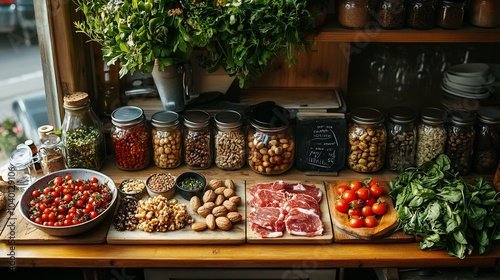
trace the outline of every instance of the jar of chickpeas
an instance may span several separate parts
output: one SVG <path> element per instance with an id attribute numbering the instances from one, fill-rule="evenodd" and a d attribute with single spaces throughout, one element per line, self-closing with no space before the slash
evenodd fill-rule
<path id="1" fill-rule="evenodd" d="M 155 165 L 160 168 L 168 169 L 178 167 L 182 161 L 182 136 L 179 121 L 179 116 L 176 112 L 170 111 L 163 111 L 153 114 L 151 119 L 152 129 L 152 141 L 154 160 Z"/>

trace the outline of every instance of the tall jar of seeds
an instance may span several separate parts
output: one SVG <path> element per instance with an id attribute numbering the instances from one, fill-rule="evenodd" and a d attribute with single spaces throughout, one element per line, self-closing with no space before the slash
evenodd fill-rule
<path id="1" fill-rule="evenodd" d="M 415 166 L 415 156 L 417 137 L 416 122 L 415 124 L 416 115 L 412 109 L 404 106 L 397 106 L 399 107 L 394 107 L 389 110 L 389 119 L 387 123 L 388 141 L 386 158 L 389 169 L 395 171 L 404 171 L 406 168 Z"/>
<path id="2" fill-rule="evenodd" d="M 160 168 L 168 169 L 178 167 L 182 161 L 182 134 L 179 122 L 179 116 L 176 112 L 170 111 L 162 111 L 153 114 L 151 119 L 152 127 L 152 141 L 154 160 L 155 165 Z"/>
<path id="3" fill-rule="evenodd" d="M 96 170 L 100 169 L 105 161 L 106 151 L 104 135 L 101 129 L 101 123 L 92 109 L 90 105 L 90 100 L 87 92 L 77 92 L 64 96 L 64 105 L 65 113 L 62 126 L 62 139 L 65 150 L 66 167 L 71 168 L 84 168 Z"/>
<path id="4" fill-rule="evenodd" d="M 375 172 L 381 169 L 384 165 L 387 141 L 387 133 L 384 121 L 384 116 L 382 112 L 374 108 L 366 107 L 361 107 L 354 109 L 351 113 L 351 121 L 348 132 L 348 165 L 350 169 L 357 172 L 366 173 Z"/>
<path id="5" fill-rule="evenodd" d="M 482 107 L 477 110 L 476 133 L 474 154 L 473 167 L 476 172 L 493 174 L 500 160 L 500 109 L 493 107 Z"/>
<path id="6" fill-rule="evenodd" d="M 375 15 L 376 18 L 381 27 L 385 29 L 399 29 L 404 27 L 406 15 L 406 11 L 404 5 L 404 0 L 382 0 L 377 2 L 375 9 L 376 14 Z"/>
<path id="7" fill-rule="evenodd" d="M 473 151 L 475 138 L 475 131 L 474 127 L 475 117 L 475 113 L 468 111 L 455 111 L 450 114 L 450 121 L 447 133 L 447 141 L 445 153 L 450 159 L 451 163 L 451 167 L 454 171 L 459 172 L 460 175 L 466 175 L 472 170 Z"/>
<path id="8" fill-rule="evenodd" d="M 406 22 L 409 27 L 415 29 L 423 30 L 428 29 L 432 29 L 435 25 L 436 12 L 435 5 L 435 0 L 409 0 L 406 11 Z"/>
<path id="9" fill-rule="evenodd" d="M 189 168 L 196 169 L 205 169 L 210 167 L 212 163 L 212 134 L 209 126 L 210 124 L 210 114 L 204 111 L 198 110 L 194 110 L 192 111 L 187 111 L 183 114 L 185 130 L 184 131 L 183 141 L 184 151 L 184 161 Z"/>
<path id="10" fill-rule="evenodd" d="M 217 113 L 214 117 L 216 127 L 214 138 L 215 163 L 218 168 L 225 170 L 234 170 L 242 168 L 245 163 L 245 136 L 242 129 L 242 118 L 241 114 L 235 111 L 222 111 Z"/>
<path id="11" fill-rule="evenodd" d="M 439 155 L 445 152 L 445 148 L 447 136 L 444 117 L 445 117 L 445 112 L 439 108 L 431 107 L 423 108 L 420 114 L 420 121 L 418 124 L 417 132 L 418 138 L 416 156 L 416 165 L 419 166 L 426 162 L 431 161 Z"/>

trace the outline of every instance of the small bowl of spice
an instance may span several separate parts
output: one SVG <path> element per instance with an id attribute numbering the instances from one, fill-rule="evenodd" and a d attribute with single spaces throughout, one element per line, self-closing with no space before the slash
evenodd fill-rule
<path id="1" fill-rule="evenodd" d="M 177 190 L 181 195 L 184 199 L 189 200 L 194 196 L 198 196 L 202 200 L 204 190 L 206 185 L 206 181 L 205 177 L 201 174 L 197 172 L 185 172 L 178 176 L 176 180 L 176 184 Z"/>
<path id="2" fill-rule="evenodd" d="M 145 188 L 146 188 L 146 184 L 143 180 L 135 178 L 132 178 L 122 181 L 118 188 L 121 197 L 132 196 L 136 198 L 137 199 L 141 199 L 142 196 Z"/>
<path id="3" fill-rule="evenodd" d="M 160 195 L 169 199 L 173 198 L 175 194 L 176 190 L 175 186 L 176 180 L 174 176 L 169 173 L 156 173 L 149 176 L 146 182 L 146 188 L 148 193 L 150 197 L 152 197 Z"/>

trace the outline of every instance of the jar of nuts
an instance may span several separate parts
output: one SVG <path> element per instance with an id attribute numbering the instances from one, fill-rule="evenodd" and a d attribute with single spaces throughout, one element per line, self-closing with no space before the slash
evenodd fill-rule
<path id="1" fill-rule="evenodd" d="M 259 107 L 253 110 L 250 116 L 250 124 L 247 134 L 248 148 L 247 152 L 248 164 L 252 170 L 260 174 L 273 175 L 284 173 L 293 165 L 295 154 L 295 141 L 291 127 L 288 118 L 288 111 L 281 107 L 267 104 Z"/>
<path id="2" fill-rule="evenodd" d="M 183 114 L 185 130 L 184 129 L 183 145 L 185 150 L 184 153 L 184 161 L 189 168 L 196 169 L 205 169 L 210 167 L 212 163 L 212 154 L 211 136 L 212 134 L 209 126 L 210 122 L 210 116 L 207 112 L 199 110 L 195 110 L 191 111 L 187 111 Z"/>
<path id="3" fill-rule="evenodd" d="M 235 111 L 221 111 L 214 116 L 216 128 L 214 137 L 215 153 L 215 163 L 218 168 L 226 170 L 234 170 L 242 168 L 245 163 L 245 137 L 242 128 L 242 118 L 241 114 Z"/>
<path id="4" fill-rule="evenodd" d="M 182 136 L 179 121 L 179 116 L 176 112 L 170 111 L 162 111 L 153 114 L 151 118 L 152 130 L 152 135 L 153 157 L 155 165 L 160 168 L 174 168 L 179 166 L 182 161 Z"/>
<path id="5" fill-rule="evenodd" d="M 381 169 L 384 164 L 387 141 L 387 132 L 384 123 L 384 116 L 382 112 L 376 109 L 367 107 L 361 107 L 351 111 L 351 122 L 349 126 L 348 137 L 349 146 L 348 155 L 348 167 L 354 171 L 364 173 L 375 172 Z"/>
<path id="6" fill-rule="evenodd" d="M 468 111 L 453 111 L 450 115 L 450 121 L 448 131 L 446 148 L 445 153 L 450 159 L 451 163 L 451 168 L 453 169 L 461 175 L 465 175 L 469 173 L 472 167 L 473 151 L 475 136 L 474 121 L 475 123 L 475 113 Z"/>
<path id="7" fill-rule="evenodd" d="M 422 109 L 420 119 L 417 130 L 418 139 L 417 144 L 416 161 L 416 165 L 419 166 L 424 163 L 432 160 L 445 151 L 445 148 L 447 136 L 446 128 L 444 122 L 444 118 L 445 114 L 444 111 L 438 108 L 430 107 Z"/>
<path id="8" fill-rule="evenodd" d="M 493 107 L 482 107 L 477 110 L 476 134 L 473 165 L 474 170 L 480 173 L 486 173 L 493 174 L 500 160 L 500 109 Z"/>
<path id="9" fill-rule="evenodd" d="M 403 171 L 407 168 L 415 165 L 415 156 L 417 132 L 415 123 L 416 115 L 411 108 L 403 106 L 397 106 L 399 107 L 394 107 L 389 110 L 389 120 L 387 123 L 388 141 L 387 146 L 387 152 L 386 156 L 389 169 L 395 171 Z"/>
<path id="10" fill-rule="evenodd" d="M 376 18 L 381 27 L 387 29 L 399 29 L 404 27 L 405 21 L 405 17 L 406 13 L 403 0 L 384 0 L 382 1 L 378 1 L 375 9 L 376 13 Z"/>

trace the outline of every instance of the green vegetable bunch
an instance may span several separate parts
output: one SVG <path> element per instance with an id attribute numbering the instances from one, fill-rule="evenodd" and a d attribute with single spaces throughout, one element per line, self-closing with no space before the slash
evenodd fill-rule
<path id="1" fill-rule="evenodd" d="M 404 233 L 417 236 L 423 238 L 419 245 L 420 249 L 447 250 L 450 255 L 462 259 L 477 249 L 479 254 L 485 254 L 489 252 L 494 242 L 500 240 L 500 196 L 490 184 L 480 177 L 474 180 L 466 180 L 451 169 L 449 159 L 446 155 L 442 154 L 433 161 L 424 164 L 415 169 L 405 171 L 396 177 L 396 181 L 390 182 L 391 195 L 395 202 L 395 209 L 399 218 L 398 229 L 402 229 Z"/>

